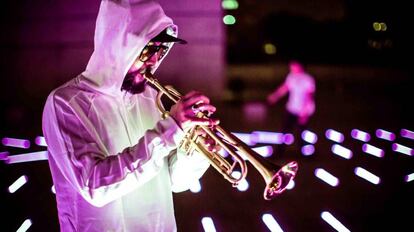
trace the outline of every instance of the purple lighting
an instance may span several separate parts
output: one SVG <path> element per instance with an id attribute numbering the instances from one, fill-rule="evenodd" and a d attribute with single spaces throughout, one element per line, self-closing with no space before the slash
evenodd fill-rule
<path id="1" fill-rule="evenodd" d="M 327 211 L 323 211 L 321 214 L 321 218 L 336 230 L 339 232 L 349 232 L 350 230 L 348 229 L 338 220 L 329 212 Z"/>
<path id="2" fill-rule="evenodd" d="M 35 139 L 35 144 L 39 146 L 47 146 L 45 139 L 43 136 L 37 136 Z"/>
<path id="3" fill-rule="evenodd" d="M 397 143 L 393 143 L 392 145 L 392 149 L 393 151 L 401 153 L 409 156 L 413 156 L 414 154 L 414 153 L 413 149 L 403 145 Z"/>
<path id="4" fill-rule="evenodd" d="M 9 153 L 7 152 L 0 152 L 0 160 L 7 161 L 8 159 Z"/>
<path id="5" fill-rule="evenodd" d="M 413 173 L 406 175 L 404 179 L 405 179 L 406 182 L 409 182 L 414 180 L 414 173 Z"/>
<path id="6" fill-rule="evenodd" d="M 353 138 L 364 142 L 368 142 L 370 139 L 370 135 L 366 132 L 356 129 L 353 129 L 351 132 L 352 139 Z"/>
<path id="7" fill-rule="evenodd" d="M 10 193 L 14 193 L 15 192 L 21 187 L 25 184 L 26 184 L 28 180 L 27 176 L 23 175 L 17 179 L 13 184 L 9 186 L 8 190 Z"/>
<path id="8" fill-rule="evenodd" d="M 215 229 L 214 223 L 211 217 L 203 217 L 201 221 L 203 228 L 205 232 L 216 232 L 216 227 Z"/>
<path id="9" fill-rule="evenodd" d="M 356 167 L 354 170 L 354 173 L 358 176 L 376 185 L 380 183 L 380 178 L 377 176 L 373 174 L 365 169 L 360 167 Z"/>
<path id="10" fill-rule="evenodd" d="M 363 152 L 367 153 L 380 158 L 384 157 L 384 151 L 381 149 L 376 147 L 369 144 L 363 144 L 362 148 Z"/>
<path id="11" fill-rule="evenodd" d="M 272 146 L 263 146 L 259 147 L 252 148 L 252 150 L 253 150 L 259 154 L 264 157 L 269 157 L 273 154 L 273 150 Z"/>
<path id="12" fill-rule="evenodd" d="M 232 132 L 232 134 L 236 136 L 238 138 L 243 142 L 248 145 L 251 146 L 255 145 L 257 143 L 253 140 L 252 136 L 253 137 L 252 135 L 248 133 L 244 133 Z"/>
<path id="13" fill-rule="evenodd" d="M 406 129 L 401 129 L 400 134 L 402 137 L 414 140 L 414 132 Z"/>
<path id="14" fill-rule="evenodd" d="M 301 149 L 302 154 L 305 156 L 309 156 L 313 154 L 314 154 L 315 149 L 313 145 L 309 144 L 304 146 Z"/>
<path id="15" fill-rule="evenodd" d="M 253 132 L 252 133 L 252 141 L 256 143 L 278 144 L 282 144 L 284 141 L 284 137 L 283 133 L 274 132 L 262 131 L 255 131 Z"/>
<path id="16" fill-rule="evenodd" d="M 377 129 L 376 132 L 376 136 L 379 138 L 390 141 L 394 141 L 395 139 L 395 134 L 391 132 L 381 129 Z"/>
<path id="17" fill-rule="evenodd" d="M 43 160 L 47 160 L 48 158 L 48 152 L 46 151 L 38 151 L 40 152 L 35 152 L 23 154 L 8 156 L 8 158 L 6 161 L 7 164 L 20 163 L 25 162 L 29 162 Z"/>
<path id="18" fill-rule="evenodd" d="M 316 134 L 315 133 L 308 130 L 304 130 L 301 135 L 302 139 L 307 142 L 313 144 L 315 144 L 316 143 L 318 138 Z"/>
<path id="19" fill-rule="evenodd" d="M 271 232 L 283 232 L 282 228 L 280 226 L 274 217 L 270 214 L 263 214 L 262 219 L 262 220 Z"/>
<path id="20" fill-rule="evenodd" d="M 339 185 L 339 179 L 330 173 L 325 170 L 321 168 L 316 168 L 314 172 L 315 176 L 322 180 L 333 187 L 335 187 Z"/>
<path id="21" fill-rule="evenodd" d="M 337 131 L 332 129 L 328 129 L 325 134 L 326 138 L 333 141 L 338 143 L 342 143 L 344 140 L 344 135 L 341 133 Z"/>
<path id="22" fill-rule="evenodd" d="M 18 139 L 14 138 L 4 137 L 2 140 L 2 144 L 5 146 L 13 147 L 22 148 L 26 149 L 30 147 L 30 141 L 28 140 L 22 139 Z"/>
<path id="23" fill-rule="evenodd" d="M 293 134 L 287 133 L 288 134 L 284 134 L 283 137 L 284 144 L 289 145 L 293 144 L 294 140 L 294 138 Z"/>
<path id="24" fill-rule="evenodd" d="M 340 145 L 336 144 L 335 144 L 331 147 L 331 151 L 335 154 L 346 159 L 351 159 L 353 155 L 352 151 Z"/>

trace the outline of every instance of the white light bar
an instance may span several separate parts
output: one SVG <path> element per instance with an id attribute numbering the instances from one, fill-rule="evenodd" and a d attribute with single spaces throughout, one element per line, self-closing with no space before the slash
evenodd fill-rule
<path id="1" fill-rule="evenodd" d="M 335 154 L 346 159 L 351 159 L 353 155 L 352 151 L 347 148 L 344 147 L 338 144 L 333 144 L 331 148 L 331 151 Z"/>
<path id="2" fill-rule="evenodd" d="M 414 154 L 414 153 L 413 149 L 403 145 L 397 143 L 393 143 L 392 145 L 392 149 L 393 151 L 401 153 L 409 156 L 413 156 Z"/>
<path id="3" fill-rule="evenodd" d="M 242 179 L 238 184 L 236 187 L 239 191 L 243 192 L 247 190 L 249 188 L 249 184 L 246 179 Z M 235 171 L 231 173 L 232 177 L 236 178 L 240 178 L 241 176 L 241 172 L 237 171 Z"/>
<path id="4" fill-rule="evenodd" d="M 351 137 L 357 140 L 363 141 L 364 142 L 368 142 L 370 139 L 371 138 L 369 134 L 368 133 L 357 129 L 353 129 L 351 132 Z"/>
<path id="5" fill-rule="evenodd" d="M 283 232 L 282 228 L 280 226 L 274 217 L 270 214 L 263 214 L 262 216 L 262 220 L 271 232 Z"/>
<path id="6" fill-rule="evenodd" d="M 211 217 L 203 217 L 201 221 L 203 228 L 205 232 L 216 232 L 216 227 L 215 229 L 214 223 Z"/>
<path id="7" fill-rule="evenodd" d="M 384 151 L 381 149 L 369 144 L 363 144 L 362 148 L 363 152 L 367 153 L 380 158 L 384 157 Z"/>
<path id="8" fill-rule="evenodd" d="M 17 179 L 13 184 L 8 187 L 8 191 L 11 193 L 14 193 L 15 192 L 21 187 L 25 184 L 26 184 L 28 180 L 27 176 L 23 175 Z"/>
<path id="9" fill-rule="evenodd" d="M 372 173 L 363 168 L 359 167 L 357 167 L 354 169 L 354 173 L 358 176 L 376 185 L 380 183 L 380 178 Z"/>
<path id="10" fill-rule="evenodd" d="M 315 150 L 314 146 L 311 144 L 310 144 L 303 146 L 301 149 L 301 153 L 305 156 L 309 156 L 313 154 Z"/>
<path id="11" fill-rule="evenodd" d="M 404 179 L 405 179 L 406 182 L 410 182 L 414 180 L 414 173 L 413 173 L 406 175 Z"/>
<path id="12" fill-rule="evenodd" d="M 328 184 L 334 187 L 338 186 L 339 184 L 339 179 L 330 173 L 325 170 L 321 168 L 316 168 L 314 172 L 315 176 L 322 180 Z"/>
<path id="13" fill-rule="evenodd" d="M 26 231 L 31 227 L 32 223 L 30 219 L 26 219 L 18 229 L 16 232 L 24 232 Z"/>
<path id="14" fill-rule="evenodd" d="M 338 220 L 329 212 L 327 211 L 323 211 L 321 214 L 321 218 L 336 230 L 339 232 L 349 232 L 351 231 L 347 228 Z"/>
<path id="15" fill-rule="evenodd" d="M 284 141 L 283 133 L 276 132 L 262 131 L 253 131 L 252 134 L 252 141 L 256 143 L 276 144 L 282 144 Z"/>
<path id="16" fill-rule="evenodd" d="M 273 153 L 273 147 L 271 146 L 263 146 L 259 147 L 252 148 L 252 150 L 253 150 L 259 154 L 264 157 L 270 157 Z"/>
<path id="17" fill-rule="evenodd" d="M 291 179 L 286 187 L 286 189 L 290 190 L 294 188 L 295 187 L 295 183 L 293 179 Z"/>
<path id="18" fill-rule="evenodd" d="M 2 139 L 2 143 L 4 146 L 13 147 L 22 148 L 26 149 L 30 147 L 30 141 L 25 139 L 21 139 L 5 137 Z"/>
<path id="19" fill-rule="evenodd" d="M 252 136 L 253 138 L 252 134 L 246 133 L 232 132 L 233 136 L 234 135 L 243 142 L 248 145 L 251 146 L 255 145 L 257 143 L 253 140 Z"/>
<path id="20" fill-rule="evenodd" d="M 190 184 L 190 191 L 194 193 L 196 193 L 200 192 L 202 188 L 201 187 L 200 181 L 198 179 L 196 180 Z"/>
<path id="21" fill-rule="evenodd" d="M 15 155 L 8 156 L 8 158 L 5 162 L 9 164 L 27 162 L 38 161 L 43 160 L 47 160 L 48 158 L 48 152 L 46 151 L 38 151 L 40 152 L 27 153 L 23 154 Z"/>
<path id="22" fill-rule="evenodd" d="M 405 129 L 401 129 L 400 134 L 402 137 L 414 140 L 414 131 L 412 131 Z"/>
<path id="23" fill-rule="evenodd" d="M 316 134 L 315 133 L 308 130 L 304 130 L 301 135 L 302 139 L 307 142 L 313 144 L 315 144 L 316 143 L 318 138 Z"/>
<path id="24" fill-rule="evenodd" d="M 35 139 L 35 144 L 39 146 L 44 146 L 46 147 L 47 145 L 44 137 L 42 136 L 37 136 Z"/>
<path id="25" fill-rule="evenodd" d="M 390 141 L 394 141 L 395 139 L 395 134 L 391 132 L 381 129 L 377 129 L 376 132 L 376 136 L 379 138 Z"/>
<path id="26" fill-rule="evenodd" d="M 338 143 L 342 143 L 344 140 L 344 135 L 341 133 L 337 131 L 332 129 L 327 129 L 329 130 L 326 130 L 325 134 L 326 138 L 333 141 Z"/>

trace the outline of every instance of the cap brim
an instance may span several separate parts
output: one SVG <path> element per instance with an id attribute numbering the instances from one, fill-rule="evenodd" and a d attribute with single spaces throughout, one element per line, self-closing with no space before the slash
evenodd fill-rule
<path id="1" fill-rule="evenodd" d="M 170 35 L 164 32 L 162 32 L 151 40 L 151 41 L 158 42 L 171 42 L 183 44 L 187 44 L 187 41 L 184 40 Z"/>

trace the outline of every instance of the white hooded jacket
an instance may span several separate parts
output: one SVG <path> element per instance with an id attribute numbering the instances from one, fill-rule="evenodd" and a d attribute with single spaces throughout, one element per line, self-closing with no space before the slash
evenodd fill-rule
<path id="1" fill-rule="evenodd" d="M 152 231 L 176 231 L 172 193 L 188 190 L 190 183 L 201 177 L 209 165 L 206 159 L 199 154 L 188 156 L 176 149 L 185 134 L 171 117 L 162 121 L 155 103 L 156 90 L 148 87 L 143 93 L 134 95 L 121 91 L 123 79 L 136 58 L 147 43 L 165 28 L 170 28 L 176 37 L 177 28 L 156 2 L 145 0 L 102 0 L 96 23 L 94 43 L 94 51 L 85 70 L 82 74 L 51 92 L 46 102 L 43 114 L 43 132 L 48 145 L 49 157 L 49 164 L 56 192 L 56 197 L 61 231 Z"/>

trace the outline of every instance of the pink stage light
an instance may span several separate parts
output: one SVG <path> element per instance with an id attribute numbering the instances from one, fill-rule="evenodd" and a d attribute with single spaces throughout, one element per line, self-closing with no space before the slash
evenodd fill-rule
<path id="1" fill-rule="evenodd" d="M 30 147 L 30 142 L 29 140 L 13 138 L 5 137 L 2 139 L 2 143 L 4 146 L 13 147 L 22 148 L 26 149 Z"/>
<path id="2" fill-rule="evenodd" d="M 26 219 L 18 229 L 16 232 L 24 232 L 28 230 L 31 226 L 32 225 L 32 221 L 30 219 Z"/>
<path id="3" fill-rule="evenodd" d="M 347 228 L 337 219 L 329 212 L 327 211 L 323 211 L 321 214 L 321 218 L 336 230 L 339 232 L 349 232 L 351 231 Z"/>
<path id="4" fill-rule="evenodd" d="M 293 144 L 295 139 L 294 138 L 293 134 L 287 133 L 283 135 L 283 140 L 284 144 L 289 145 Z"/>
<path id="5" fill-rule="evenodd" d="M 213 221 L 211 217 L 203 217 L 201 221 L 203 228 L 205 232 L 216 232 L 216 229 Z"/>
<path id="6" fill-rule="evenodd" d="M 406 182 L 410 182 L 414 180 L 414 173 L 413 173 L 406 175 L 404 179 L 405 179 Z"/>
<path id="7" fill-rule="evenodd" d="M 39 146 L 44 146 L 46 147 L 47 145 L 44 137 L 42 136 L 37 136 L 35 139 L 35 144 Z"/>
<path id="8" fill-rule="evenodd" d="M 367 153 L 380 158 L 384 157 L 384 151 L 381 149 L 376 147 L 369 144 L 363 144 L 362 148 L 363 152 Z"/>
<path id="9" fill-rule="evenodd" d="M 252 150 L 253 150 L 259 154 L 264 157 L 269 157 L 273 154 L 273 150 L 272 146 L 263 146 L 259 147 L 252 148 Z"/>
<path id="10" fill-rule="evenodd" d="M 370 139 L 371 138 L 369 134 L 368 133 L 357 129 L 353 129 L 351 132 L 351 137 L 358 140 L 365 142 L 368 142 Z"/>
<path id="11" fill-rule="evenodd" d="M 320 179 L 333 187 L 335 187 L 339 185 L 339 179 L 330 173 L 325 170 L 321 168 L 316 168 L 314 172 L 315 176 L 319 178 Z"/>
<path id="12" fill-rule="evenodd" d="M 46 151 L 38 151 L 40 152 L 35 152 L 22 154 L 16 155 L 8 156 L 8 159 L 6 161 L 7 164 L 12 164 L 16 163 L 29 162 L 35 161 L 46 160 L 48 159 L 48 152 Z"/>
<path id="13" fill-rule="evenodd" d="M 403 145 L 397 143 L 393 143 L 392 145 L 392 149 L 393 151 L 401 153 L 409 156 L 413 156 L 414 154 L 414 153 L 413 149 Z"/>
<path id="14" fill-rule="evenodd" d="M 304 130 L 301 135 L 302 139 L 307 142 L 313 144 L 315 144 L 316 143 L 318 138 L 316 134 L 315 133 L 308 130 Z"/>
<path id="15" fill-rule="evenodd" d="M 338 143 L 342 143 L 344 140 L 344 135 L 341 133 L 337 131 L 332 129 L 328 129 L 325 134 L 326 138 L 333 141 Z"/>
<path id="16" fill-rule="evenodd" d="M 282 144 L 284 141 L 283 133 L 274 132 L 262 131 L 253 131 L 252 134 L 252 141 L 256 143 L 276 144 Z"/>
<path id="17" fill-rule="evenodd" d="M 8 159 L 9 153 L 10 152 L 0 152 L 0 160 L 6 161 Z"/>
<path id="18" fill-rule="evenodd" d="M 313 154 L 314 154 L 315 149 L 313 145 L 312 144 L 308 144 L 308 145 L 303 146 L 301 149 L 302 154 L 305 156 L 309 156 Z"/>
<path id="19" fill-rule="evenodd" d="M 351 159 L 353 155 L 352 151 L 347 148 L 344 147 L 338 144 L 333 144 L 331 148 L 331 151 L 335 154 L 346 159 Z"/>
<path id="20" fill-rule="evenodd" d="M 283 231 L 279 224 L 274 217 L 270 214 L 263 214 L 262 216 L 262 220 L 271 232 L 283 232 Z"/>
<path id="21" fill-rule="evenodd" d="M 390 141 L 394 141 L 396 136 L 395 135 L 394 133 L 381 129 L 377 129 L 376 132 L 376 136 L 379 138 Z"/>
<path id="22" fill-rule="evenodd" d="M 14 193 L 15 192 L 25 184 L 26 184 L 28 180 L 27 176 L 23 175 L 17 179 L 13 184 L 8 187 L 8 191 L 11 193 Z"/>
<path id="23" fill-rule="evenodd" d="M 372 173 L 363 168 L 359 167 L 357 167 L 354 169 L 354 173 L 358 176 L 372 183 L 372 184 L 376 184 L 376 185 L 380 183 L 380 178 Z"/>
<path id="24" fill-rule="evenodd" d="M 400 134 L 402 137 L 414 140 L 414 132 L 406 129 L 401 129 Z"/>
<path id="25" fill-rule="evenodd" d="M 253 146 L 257 144 L 256 143 L 253 139 L 253 138 L 252 134 L 246 133 L 244 133 L 232 132 L 233 136 L 234 135 L 243 142 L 249 146 Z"/>

